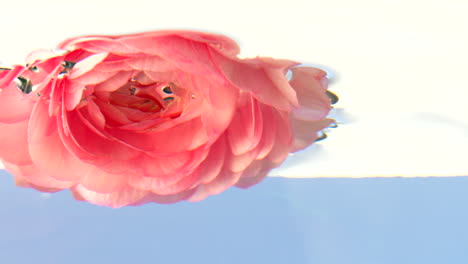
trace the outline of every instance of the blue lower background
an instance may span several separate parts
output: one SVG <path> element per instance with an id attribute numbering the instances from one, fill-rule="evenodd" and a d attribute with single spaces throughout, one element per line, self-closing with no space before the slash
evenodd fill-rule
<path id="1" fill-rule="evenodd" d="M 185 202 L 172 205 L 151 204 L 138 207 L 112 209 L 74 201 L 66 190 L 47 197 L 39 192 L 14 186 L 12 175 L 0 170 L 0 262 L 7 264 L 45 263 L 49 264 L 118 263 L 218 263 L 222 264 L 259 263 L 304 263 L 347 264 L 351 263 L 368 264 L 468 263 L 468 177 L 442 178 L 341 179 L 296 179 L 270 178 L 248 190 L 233 189 L 198 203 Z"/>

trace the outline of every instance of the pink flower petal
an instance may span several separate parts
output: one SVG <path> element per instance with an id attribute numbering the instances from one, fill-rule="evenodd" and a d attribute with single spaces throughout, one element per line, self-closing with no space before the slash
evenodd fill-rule
<path id="1" fill-rule="evenodd" d="M 263 169 L 259 169 L 262 167 L 254 165 L 251 165 L 242 175 L 238 182 L 237 182 L 235 186 L 241 188 L 248 188 L 258 183 L 264 179 L 268 174 L 272 167 L 267 167 Z M 263 161 L 258 161 L 259 163 L 263 163 Z"/>
<path id="2" fill-rule="evenodd" d="M 196 190 L 190 189 L 192 190 L 186 190 L 182 192 L 176 194 L 168 195 L 159 195 L 151 193 L 148 193 L 145 197 L 138 201 L 131 204 L 132 205 L 139 205 L 148 203 L 152 202 L 162 204 L 170 204 L 182 201 L 187 199 L 192 196 L 195 191 Z"/>
<path id="3" fill-rule="evenodd" d="M 63 89 L 64 91 L 64 97 L 66 109 L 69 111 L 73 110 L 80 102 L 82 100 L 84 91 L 87 89 L 87 85 L 95 84 L 100 83 L 109 79 L 118 73 L 112 72 L 103 72 L 93 71 L 79 77 L 75 79 L 70 79 L 68 78 L 63 80 L 63 86 L 67 87 L 67 89 Z"/>
<path id="4" fill-rule="evenodd" d="M 231 156 L 230 161 L 230 165 L 229 169 L 233 172 L 242 172 L 255 160 L 258 151 L 254 150 L 242 154 L 240 155 L 235 155 Z"/>
<path id="5" fill-rule="evenodd" d="M 9 85 L 4 88 L 0 90 L 0 106 L 4 109 L 8 109 L 8 111 L 0 111 L 0 122 L 5 123 L 11 123 L 20 122 L 29 119 L 32 109 L 34 105 L 34 96 L 37 97 L 35 94 L 28 95 L 21 92 L 21 91 L 14 83 L 10 83 Z"/>
<path id="6" fill-rule="evenodd" d="M 73 68 L 70 72 L 70 74 L 69 78 L 71 79 L 75 79 L 87 73 L 91 70 L 108 56 L 108 53 L 100 53 L 89 56 L 85 59 L 80 61 L 75 64 Z"/>
<path id="7" fill-rule="evenodd" d="M 137 50 L 122 44 L 115 40 L 106 36 L 91 36 L 87 37 L 82 37 L 72 38 L 65 41 L 58 45 L 58 48 L 66 50 L 83 49 L 95 53 L 101 53 L 111 51 L 115 54 L 123 54 L 125 55 L 137 53 L 139 52 Z"/>
<path id="8" fill-rule="evenodd" d="M 277 83 L 278 75 L 281 71 L 284 74 L 285 69 L 289 66 L 295 65 L 295 63 L 291 62 L 275 69 L 269 68 L 262 59 L 245 60 L 233 59 L 229 59 L 217 53 L 212 53 L 214 61 L 228 80 L 240 90 L 249 92 L 260 101 L 281 110 L 289 111 L 290 107 L 290 104 L 297 105 L 297 100 L 296 95 L 293 89 L 288 86 L 285 82 Z"/>
<path id="9" fill-rule="evenodd" d="M 325 119 L 317 121 L 306 121 L 298 119 L 293 119 L 291 122 L 294 140 L 293 143 L 293 152 L 303 149 L 311 145 L 318 137 L 317 133 L 330 126 L 335 120 L 329 119 Z"/>
<path id="10" fill-rule="evenodd" d="M 132 75 L 132 72 L 128 71 L 119 71 L 118 73 L 112 76 L 106 80 L 99 83 L 95 86 L 95 91 L 102 92 L 110 92 L 118 90 L 119 88 L 128 82 Z"/>
<path id="11" fill-rule="evenodd" d="M 60 49 L 75 49 L 81 47 L 91 50 L 94 52 L 101 52 L 107 50 L 111 50 L 116 53 L 131 54 L 135 53 L 136 51 L 130 47 L 120 44 L 117 40 L 123 38 L 159 37 L 174 36 L 179 36 L 193 41 L 205 43 L 227 55 L 234 56 L 239 53 L 239 47 L 233 40 L 225 36 L 211 33 L 182 30 L 160 30 L 158 31 L 146 32 L 127 35 L 105 36 L 99 35 L 71 38 L 63 42 L 59 46 Z"/>
<path id="12" fill-rule="evenodd" d="M 205 149 L 198 149 L 196 152 L 179 154 L 175 156 L 160 158 L 151 157 L 146 157 L 146 160 L 140 160 L 134 161 L 146 167 L 144 173 L 133 177 L 131 177 L 129 184 L 134 187 L 139 189 L 148 190 L 159 195 L 164 195 L 175 194 L 191 187 L 193 183 L 202 177 L 200 167 L 207 167 L 200 164 L 205 161 L 209 151 Z M 159 165 L 162 165 L 164 169 L 163 171 Z M 167 161 L 169 164 L 162 164 Z M 147 161 L 150 158 L 152 162 Z"/>
<path id="13" fill-rule="evenodd" d="M 258 150 L 256 158 L 260 160 L 265 158 L 271 151 L 275 145 L 277 129 L 276 119 L 270 106 L 261 105 L 262 112 L 263 124 L 264 125 L 262 134 L 261 139 L 257 147 Z"/>
<path id="14" fill-rule="evenodd" d="M 137 149 L 143 150 L 143 151 L 152 156 L 168 156 L 194 149 L 199 147 L 208 141 L 208 135 L 200 118 L 196 118 L 173 127 L 169 130 L 141 134 L 117 129 L 108 129 L 109 133 L 114 137 L 133 146 Z"/>
<path id="15" fill-rule="evenodd" d="M 116 164 L 116 170 L 118 168 L 117 164 L 127 160 L 125 164 L 129 164 L 129 160 L 140 154 L 133 149 L 121 143 L 115 139 L 106 131 L 101 132 L 108 136 L 103 138 L 101 133 L 97 133 L 86 125 L 82 120 L 78 112 L 69 112 L 63 114 L 59 119 L 63 125 L 58 129 L 61 134 L 61 138 L 64 145 L 76 156 L 83 160 L 96 165 L 101 164 L 106 164 L 110 162 Z"/>
<path id="16" fill-rule="evenodd" d="M 199 201 L 204 199 L 208 196 L 218 194 L 224 191 L 237 183 L 242 173 L 240 172 L 232 172 L 228 170 L 223 170 L 214 180 L 209 183 L 201 185 L 197 187 L 195 193 L 187 200 L 192 202 Z"/>
<path id="17" fill-rule="evenodd" d="M 283 162 L 291 151 L 291 147 L 293 138 L 292 137 L 291 130 L 289 122 L 289 117 L 284 113 L 274 110 L 273 113 L 274 120 L 274 124 L 276 124 L 276 136 L 275 143 L 272 149 L 267 158 L 274 163 L 279 163 Z"/>
<path id="18" fill-rule="evenodd" d="M 100 110 L 106 118 L 106 122 L 109 126 L 110 121 L 112 121 L 118 125 L 122 125 L 133 124 L 133 123 L 123 112 L 120 108 L 112 105 L 105 101 L 97 99 L 95 103 L 99 106 Z M 96 95 L 99 96 L 98 92 Z"/>
<path id="19" fill-rule="evenodd" d="M 34 109 L 29 123 L 28 132 L 28 139 L 29 153 L 34 164 L 39 168 L 40 172 L 61 181 L 78 181 L 86 173 L 91 169 L 91 167 L 74 156 L 66 149 L 57 130 L 57 119 L 48 117 L 47 105 L 44 100 L 39 100 Z"/>
<path id="20" fill-rule="evenodd" d="M 99 193 L 111 193 L 120 191 L 124 189 L 127 185 L 128 177 L 124 174 L 115 173 L 111 173 L 107 172 L 102 169 L 96 167 L 92 167 L 92 168 L 85 172 L 82 176 L 80 180 L 81 185 L 88 190 Z M 125 170 L 122 171 L 125 173 Z"/>
<path id="21" fill-rule="evenodd" d="M 177 33 L 179 36 L 196 41 L 197 42 L 202 42 L 206 43 L 213 48 L 217 50 L 226 56 L 230 56 L 234 57 L 239 54 L 240 50 L 239 46 L 231 39 L 225 36 L 221 35 L 205 33 L 201 32 L 186 31 L 182 31 Z"/>
<path id="22" fill-rule="evenodd" d="M 262 113 L 258 104 L 250 95 L 244 93 L 239 100 L 236 113 L 229 126 L 227 133 L 231 149 L 234 155 L 240 155 L 252 150 L 257 146 L 261 139 L 264 124 L 263 123 Z"/>
<path id="23" fill-rule="evenodd" d="M 243 188 L 247 188 L 259 182 L 265 178 L 268 174 L 271 169 L 278 166 L 272 163 L 271 163 L 267 160 L 257 160 L 252 163 L 249 167 L 244 170 L 239 180 L 235 185 L 236 187 Z"/>
<path id="24" fill-rule="evenodd" d="M 147 36 L 143 37 L 128 37 L 119 39 L 119 42 L 145 53 L 157 55 L 170 62 L 176 67 L 185 72 L 202 75 L 210 75 L 210 78 L 222 80 L 221 76 L 217 72 L 217 67 L 214 65 L 210 55 L 210 49 L 205 43 L 196 42 L 176 36 L 166 36 L 162 37 Z"/>
<path id="25" fill-rule="evenodd" d="M 31 159 L 29 153 L 27 140 L 28 138 L 28 120 L 16 123 L 6 124 L 0 123 L 0 158 L 4 161 L 9 162 L 13 164 L 20 165 L 31 164 Z"/>
<path id="26" fill-rule="evenodd" d="M 136 57 L 126 60 L 126 62 L 132 69 L 140 71 L 154 71 L 155 69 L 162 72 L 172 71 L 176 69 L 172 64 L 158 56 L 146 56 L 144 57 Z"/>
<path id="27" fill-rule="evenodd" d="M 295 68 L 292 68 L 293 76 L 290 82 L 292 87 L 295 89 L 298 95 L 300 106 L 295 108 L 293 111 L 295 117 L 298 118 L 311 121 L 320 120 L 326 117 L 331 108 L 330 103 L 330 99 L 327 97 L 325 92 L 327 87 L 324 86 L 326 79 L 326 73 L 322 70 L 310 67 L 299 67 Z"/>
<path id="28" fill-rule="evenodd" d="M 210 148 L 209 154 L 203 163 L 202 162 L 199 168 L 198 168 L 200 175 L 199 183 L 206 184 L 212 181 L 220 174 L 221 170 L 224 166 L 226 159 L 228 148 L 227 141 L 225 136 L 221 136 Z"/>
<path id="29" fill-rule="evenodd" d="M 208 81 L 206 78 L 200 77 L 194 77 L 192 76 L 184 81 L 183 84 L 190 83 L 192 84 L 184 86 L 192 87 L 201 94 L 195 96 L 194 100 L 204 100 L 206 101 L 203 106 L 201 116 L 207 131 L 213 132 L 214 135 L 218 135 L 226 130 L 233 118 L 237 107 L 237 102 L 239 94 L 239 91 L 227 83 L 218 83 L 213 80 Z"/>
<path id="30" fill-rule="evenodd" d="M 31 187 L 37 189 L 41 191 L 52 192 L 63 189 L 69 188 L 75 184 L 73 182 L 61 181 L 51 177 L 44 173 L 39 170 L 36 166 L 32 164 L 24 165 L 17 165 L 2 161 L 7 171 L 11 173 L 15 176 L 15 180 L 23 187 Z"/>
<path id="31" fill-rule="evenodd" d="M 87 189 L 81 185 L 77 185 L 71 189 L 73 196 L 78 200 L 87 201 L 98 205 L 112 207 L 117 208 L 133 204 L 144 198 L 148 193 L 147 191 L 137 190 L 129 187 L 119 191 L 110 193 L 101 193 L 92 191 Z"/>
<path id="32" fill-rule="evenodd" d="M 40 49 L 32 52 L 27 56 L 25 60 L 27 64 L 33 64 L 39 61 L 43 61 L 48 60 L 54 57 L 62 56 L 62 54 L 59 54 L 51 50 L 44 49 Z"/>
<path id="33" fill-rule="evenodd" d="M 86 108 L 87 117 L 89 117 L 85 120 L 89 120 L 91 124 L 92 123 L 94 128 L 95 128 L 100 132 L 105 130 L 106 117 L 105 119 L 105 117 L 98 106 L 92 98 L 88 98 Z M 77 112 L 78 114 L 81 112 Z M 101 134 L 102 136 L 102 133 L 98 133 Z"/>
<path id="34" fill-rule="evenodd" d="M 21 73 L 23 73 L 25 69 L 23 66 L 16 66 L 9 70 L 4 70 L 0 71 L 1 75 L 0 76 L 0 88 L 4 89 L 4 87 L 9 87 L 17 77 L 21 75 Z"/>

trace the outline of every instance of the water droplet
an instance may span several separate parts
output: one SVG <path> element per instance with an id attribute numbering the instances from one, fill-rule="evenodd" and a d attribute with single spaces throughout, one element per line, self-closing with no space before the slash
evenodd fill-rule
<path id="1" fill-rule="evenodd" d="M 173 93 L 171 87 L 167 86 L 166 86 L 162 88 L 162 91 L 167 94 L 172 94 Z"/>
<path id="2" fill-rule="evenodd" d="M 174 100 L 176 98 L 172 97 L 167 97 L 163 99 L 165 102 L 170 102 Z"/>
<path id="3" fill-rule="evenodd" d="M 22 76 L 19 76 L 15 81 L 18 88 L 24 93 L 30 93 L 32 90 L 32 85 L 30 80 Z"/>
<path id="4" fill-rule="evenodd" d="M 339 97 L 335 94 L 332 92 L 328 90 L 326 92 L 327 97 L 328 96 L 330 100 L 332 105 L 337 103 L 339 101 Z"/>
<path id="5" fill-rule="evenodd" d="M 63 62 L 62 66 L 66 69 L 72 69 L 75 65 L 76 63 L 75 62 L 67 61 L 63 61 Z"/>
<path id="6" fill-rule="evenodd" d="M 62 65 L 64 69 L 60 72 L 59 76 L 60 78 L 60 75 L 67 74 L 69 71 L 70 70 L 74 67 L 76 63 L 74 62 L 68 61 L 64 61 L 63 60 Z M 63 76 L 62 77 L 63 79 Z"/>
<path id="7" fill-rule="evenodd" d="M 328 137 L 327 134 L 322 131 L 319 131 L 317 134 L 318 137 L 317 138 L 315 141 L 316 142 L 326 139 Z"/>

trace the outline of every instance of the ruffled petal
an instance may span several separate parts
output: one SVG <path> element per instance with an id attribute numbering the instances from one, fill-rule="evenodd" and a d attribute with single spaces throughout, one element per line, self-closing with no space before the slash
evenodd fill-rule
<path id="1" fill-rule="evenodd" d="M 82 49 L 90 52 L 97 53 L 103 53 L 111 51 L 114 54 L 130 55 L 140 52 L 135 49 L 122 44 L 115 40 L 107 36 L 86 36 L 82 37 L 71 38 L 66 40 L 58 45 L 59 49 L 69 50 Z"/>
<path id="2" fill-rule="evenodd" d="M 211 47 L 229 56 L 236 56 L 239 52 L 239 47 L 233 40 L 225 36 L 211 33 L 182 30 L 161 30 L 157 31 L 147 32 L 133 34 L 109 36 L 101 35 L 84 36 L 67 39 L 59 45 L 59 48 L 64 49 L 70 49 L 83 48 L 95 52 L 101 52 L 111 50 L 115 53 L 124 54 L 133 54 L 138 52 L 130 47 L 118 42 L 119 39 L 124 38 L 133 38 L 150 37 L 154 38 L 158 37 L 177 36 L 194 41 L 208 44 Z"/>
<path id="3" fill-rule="evenodd" d="M 107 193 L 101 193 L 89 190 L 82 185 L 78 185 L 70 189 L 72 193 L 76 200 L 87 201 L 97 205 L 106 206 L 114 208 L 117 208 L 133 204 L 143 199 L 148 193 L 147 191 L 138 190 L 133 188 L 128 187 L 124 189 L 117 192 Z"/>
<path id="4" fill-rule="evenodd" d="M 257 150 L 253 150 L 248 152 L 247 152 L 240 155 L 235 155 L 231 156 L 229 164 L 230 165 L 229 169 L 233 172 L 241 172 L 245 170 L 255 159 L 257 155 L 258 151 Z"/>
<path id="5" fill-rule="evenodd" d="M 273 111 L 270 106 L 265 105 L 261 105 L 262 116 L 263 122 L 263 127 L 261 139 L 257 147 L 258 152 L 257 153 L 256 159 L 264 159 L 271 151 L 275 145 L 277 129 L 276 119 Z"/>
<path id="6" fill-rule="evenodd" d="M 311 67 L 298 67 L 290 69 L 292 70 L 293 74 L 290 84 L 297 91 L 300 106 L 293 108 L 293 114 L 296 118 L 313 121 L 320 120 L 326 117 L 331 108 L 329 99 L 326 94 L 326 73 L 319 69 Z"/>
<path id="7" fill-rule="evenodd" d="M 21 186 L 26 187 L 30 187 L 40 190 L 38 191 L 54 192 L 59 190 L 68 188 L 72 187 L 75 183 L 74 182 L 58 180 L 50 176 L 39 169 L 36 165 L 32 164 L 22 165 L 18 165 L 10 163 L 3 161 L 6 170 L 13 174 L 15 178 L 16 183 Z"/>
<path id="8" fill-rule="evenodd" d="M 195 193 L 187 200 L 193 202 L 200 201 L 211 195 L 218 194 L 226 190 L 230 187 L 236 184 L 240 178 L 243 172 L 233 172 L 227 169 L 221 172 L 214 180 L 209 183 L 198 186 L 195 190 Z"/>
<path id="9" fill-rule="evenodd" d="M 280 110 L 290 111 L 291 105 L 297 105 L 297 100 L 295 91 L 289 85 L 285 80 L 284 73 L 287 68 L 297 64 L 294 62 L 285 62 L 280 66 L 278 65 L 265 63 L 264 59 L 256 59 L 244 60 L 227 58 L 217 53 L 213 53 L 213 58 L 216 64 L 229 81 L 239 90 L 249 92 L 261 102 L 272 106 Z M 283 78 L 278 77 L 281 73 Z"/>
<path id="10" fill-rule="evenodd" d="M 163 36 L 150 36 L 126 37 L 119 39 L 119 42 L 145 53 L 159 56 L 181 70 L 188 73 L 200 75 L 209 75 L 210 78 L 217 80 L 221 80 L 223 79 L 218 72 L 217 67 L 213 62 L 210 55 L 210 48 L 204 43 L 197 42 L 193 41 L 173 35 Z"/>
<path id="11" fill-rule="evenodd" d="M 236 113 L 229 126 L 227 133 L 231 149 L 234 155 L 241 155 L 253 149 L 257 146 L 261 139 L 264 124 L 260 107 L 256 101 L 248 94 L 244 93 L 239 99 Z"/>
<path id="12" fill-rule="evenodd" d="M 206 129 L 209 133 L 213 135 L 215 139 L 228 128 L 234 116 L 237 106 L 239 91 L 231 85 L 225 82 L 219 83 L 213 80 L 207 80 L 205 77 L 191 76 L 188 78 L 183 80 L 183 84 L 196 90 L 199 94 L 195 94 L 195 98 L 192 100 L 203 100 L 205 101 L 201 109 L 201 116 Z"/>
<path id="13" fill-rule="evenodd" d="M 290 127 L 289 118 L 286 113 L 281 112 L 277 110 L 272 110 L 272 115 L 274 122 L 272 123 L 276 125 L 276 136 L 275 143 L 271 151 L 268 155 L 267 158 L 274 163 L 280 163 L 284 161 L 287 157 L 289 153 L 292 149 L 292 142 L 293 140 Z"/>
<path id="14" fill-rule="evenodd" d="M 119 74 L 115 74 L 106 80 L 99 83 L 95 86 L 94 90 L 98 92 L 112 92 L 118 90 L 118 89 L 129 81 L 132 75 L 132 71 L 121 71 L 117 73 Z"/>
<path id="15" fill-rule="evenodd" d="M 256 160 L 247 168 L 243 171 L 241 176 L 239 180 L 235 185 L 237 187 L 243 188 L 247 188 L 257 183 L 263 179 L 265 178 L 268 173 L 274 166 L 275 165 L 267 160 Z"/>
<path id="16" fill-rule="evenodd" d="M 76 79 L 63 79 L 62 85 L 68 89 L 64 89 L 64 100 L 65 106 L 68 111 L 72 111 L 76 108 L 83 98 L 83 94 L 89 85 L 101 83 L 109 79 L 118 74 L 114 72 L 104 72 L 92 71 L 88 73 L 81 76 Z"/>
<path id="17" fill-rule="evenodd" d="M 144 57 L 139 57 L 129 58 L 126 62 L 132 69 L 140 71 L 159 71 L 164 72 L 177 70 L 172 64 L 158 56 L 146 56 Z"/>
<path id="18" fill-rule="evenodd" d="M 192 196 L 195 191 L 196 190 L 190 189 L 192 190 L 187 190 L 179 193 L 168 195 L 160 195 L 152 193 L 149 193 L 143 198 L 138 201 L 131 204 L 135 206 L 144 204 L 152 202 L 160 204 L 170 204 L 179 202 L 187 199 Z"/>
<path id="19" fill-rule="evenodd" d="M 0 123 L 0 158 L 4 161 L 19 165 L 31 164 L 31 159 L 29 154 L 28 145 L 28 120 L 16 123 L 6 124 Z"/>
<path id="20" fill-rule="evenodd" d="M 44 49 L 40 49 L 32 52 L 27 56 L 25 60 L 27 64 L 31 65 L 36 63 L 37 62 L 50 60 L 50 59 L 55 57 L 62 56 L 62 54 L 57 53 L 52 50 Z"/>
<path id="21" fill-rule="evenodd" d="M 294 138 L 292 152 L 294 152 L 305 148 L 311 145 L 316 140 L 318 136 L 318 132 L 330 126 L 335 120 L 329 119 L 325 119 L 317 121 L 306 121 L 298 119 L 292 119 L 291 124 L 293 136 Z"/>
<path id="22" fill-rule="evenodd" d="M 126 170 L 121 166 L 123 162 L 130 167 L 133 167 L 129 161 L 139 155 L 139 154 L 136 150 L 129 147 L 116 140 L 105 130 L 99 130 L 99 127 L 95 126 L 96 130 L 92 129 L 89 125 L 86 124 L 78 111 L 74 111 L 72 112 L 65 112 L 58 118 L 61 125 L 58 129 L 63 143 L 67 148 L 71 152 L 82 160 L 97 165 L 105 165 L 111 163 L 115 165 L 116 173 L 121 170 Z"/>
<path id="23" fill-rule="evenodd" d="M 123 174 L 117 173 L 111 173 L 104 170 L 102 168 L 92 167 L 81 176 L 80 183 L 87 190 L 99 193 L 111 193 L 118 192 L 124 189 L 127 185 L 128 178 L 125 174 L 125 170 L 123 170 Z"/>
<path id="24" fill-rule="evenodd" d="M 39 100 L 34 109 L 28 127 L 28 139 L 29 153 L 34 164 L 39 168 L 40 172 L 61 181 L 66 181 L 75 182 L 80 180 L 82 176 L 92 168 L 75 157 L 65 148 L 57 130 L 57 122 L 56 118 L 48 116 L 47 103 L 43 99 Z"/>
<path id="25" fill-rule="evenodd" d="M 70 72 L 69 78 L 71 79 L 75 79 L 81 76 L 90 71 L 97 65 L 103 61 L 108 55 L 108 53 L 97 53 L 99 54 L 94 54 L 76 63 L 73 68 Z"/>
<path id="26" fill-rule="evenodd" d="M 0 80 L 0 104 L 3 110 L 4 111 L 0 111 L 0 123 L 11 123 L 20 122 L 29 119 L 35 101 L 33 96 L 23 93 L 16 85 L 13 80 L 15 79 L 23 72 L 24 68 L 22 67 L 15 67 L 14 69 L 10 70 L 5 74 L 4 74 Z"/>
<path id="27" fill-rule="evenodd" d="M 199 42 L 207 43 L 211 47 L 215 49 L 226 56 L 234 57 L 240 53 L 240 49 L 236 42 L 226 36 L 201 32 L 185 31 L 181 31 L 177 33 L 179 36 Z"/>
<path id="28" fill-rule="evenodd" d="M 3 89 L 10 86 L 16 78 L 22 74 L 25 70 L 26 69 L 22 66 L 16 66 L 11 69 L 7 70 L 1 70 L 0 79 L 0 88 Z"/>
<path id="29" fill-rule="evenodd" d="M 187 151 L 192 150 L 206 144 L 209 138 L 201 118 L 195 118 L 184 123 L 175 126 L 167 130 L 154 132 L 138 133 L 116 129 L 108 129 L 109 133 L 115 138 L 132 146 L 136 149 L 139 149 L 152 156 L 168 156 Z"/>
<path id="30" fill-rule="evenodd" d="M 156 174 L 152 177 L 133 177 L 129 184 L 135 187 L 151 191 L 154 193 L 161 195 L 165 195 L 174 194 L 191 188 L 199 183 L 210 182 L 219 174 L 224 162 L 225 151 L 224 146 L 217 144 L 209 149 L 200 149 L 196 152 L 189 153 L 185 153 L 186 155 L 190 155 L 191 159 L 186 161 L 183 168 L 176 170 L 175 169 L 173 174 L 163 175 L 159 176 Z M 155 166 L 155 173 L 159 172 L 160 170 L 156 163 Z"/>

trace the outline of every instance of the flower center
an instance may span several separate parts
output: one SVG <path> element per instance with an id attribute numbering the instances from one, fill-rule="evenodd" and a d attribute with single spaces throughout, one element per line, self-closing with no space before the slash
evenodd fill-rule
<path id="1" fill-rule="evenodd" d="M 112 104 L 140 111 L 146 113 L 155 113 L 167 110 L 170 104 L 176 99 L 173 90 L 172 83 L 163 82 L 165 83 L 155 82 L 148 84 L 142 84 L 133 79 L 131 79 L 123 86 L 111 94 L 109 100 Z"/>

